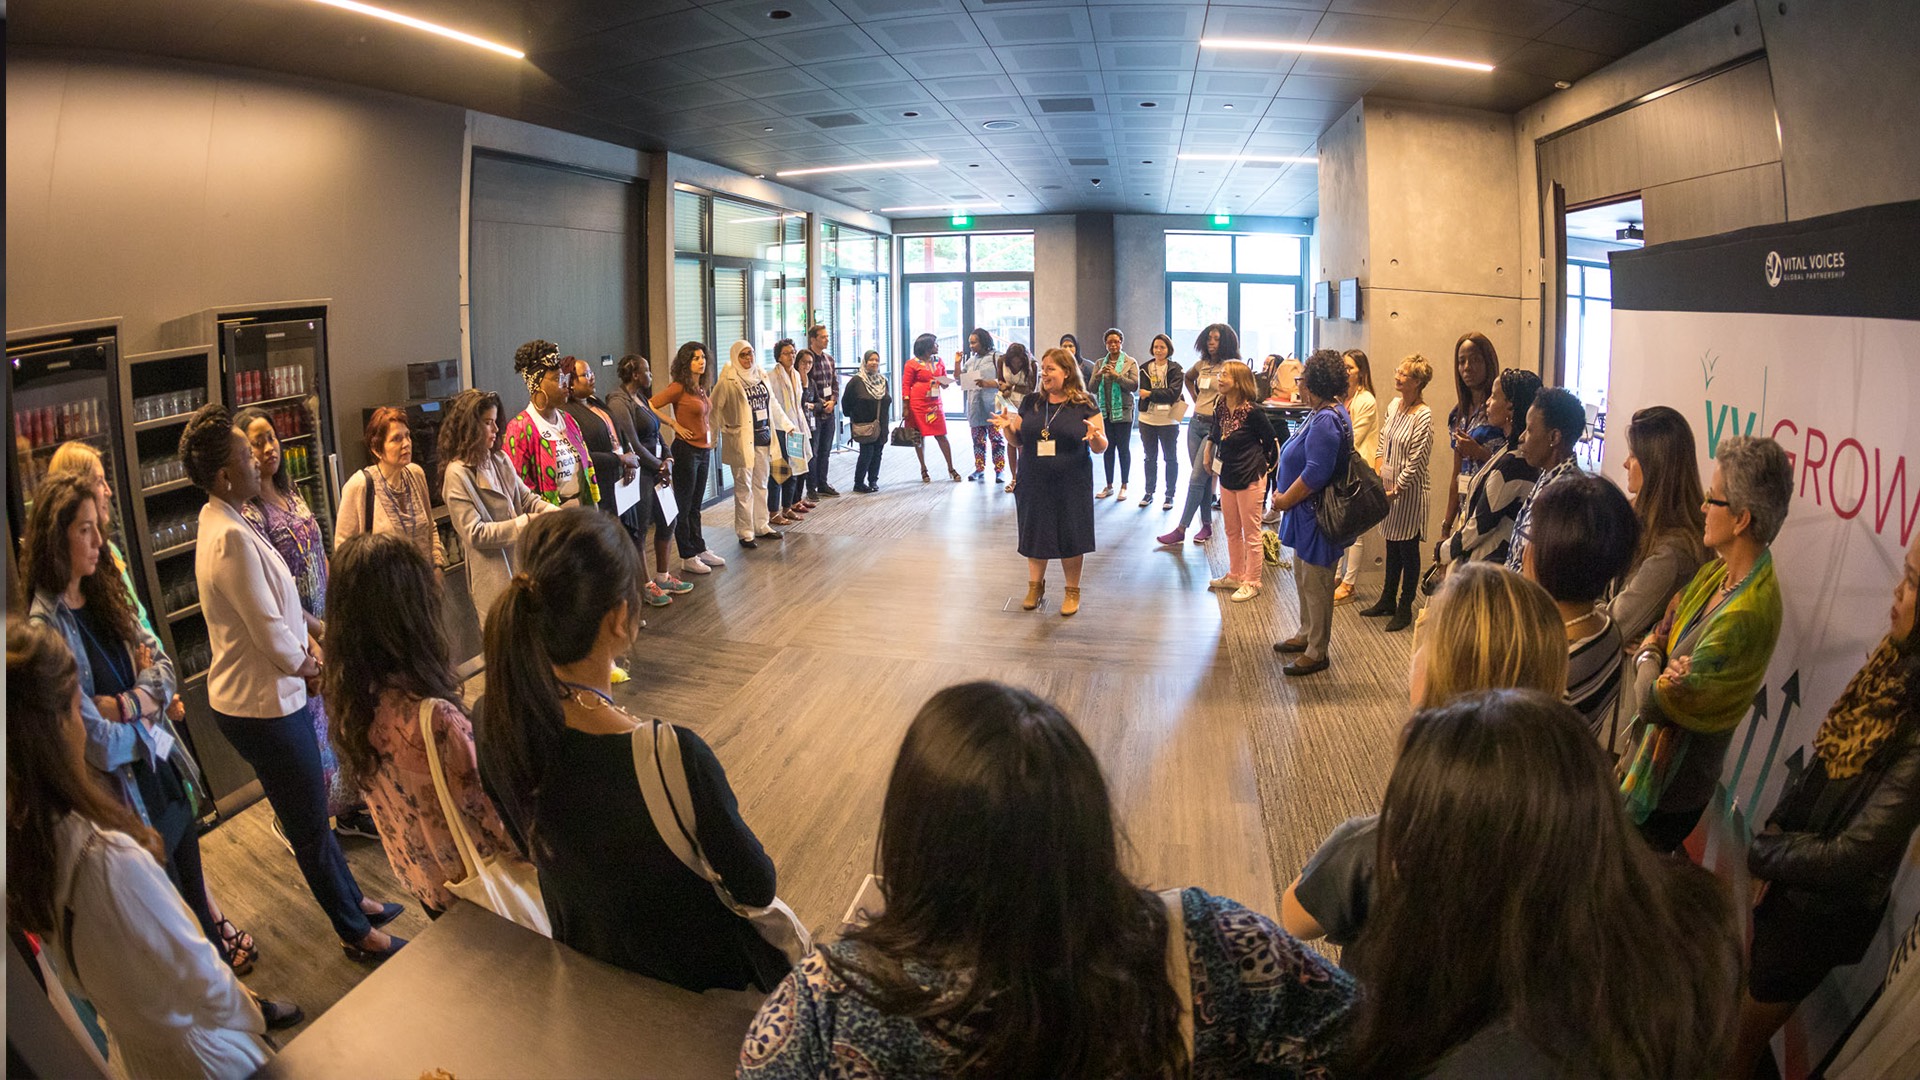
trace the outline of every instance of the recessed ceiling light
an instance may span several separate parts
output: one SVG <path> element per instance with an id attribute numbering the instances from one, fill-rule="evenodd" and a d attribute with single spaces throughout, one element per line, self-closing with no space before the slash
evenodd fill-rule
<path id="1" fill-rule="evenodd" d="M 1180 152 L 1178 156 L 1179 160 L 1186 161 L 1260 162 L 1270 163 L 1317 164 L 1317 157 L 1244 154 L 1221 154 Z"/>
<path id="2" fill-rule="evenodd" d="M 326 5 L 392 22 L 452 39 L 517 59 L 525 59 L 525 52 L 417 18 L 352 0 L 315 0 Z"/>
<path id="3" fill-rule="evenodd" d="M 993 131 L 1006 131 L 1018 129 L 1022 126 L 1019 121 L 1004 119 L 985 121 L 981 124 L 982 130 Z"/>
<path id="4" fill-rule="evenodd" d="M 1143 101 L 1139 103 L 1139 107 L 1144 108 L 1156 108 L 1158 103 L 1154 101 Z"/>
<path id="5" fill-rule="evenodd" d="M 1153 160 L 1143 160 L 1141 163 L 1144 165 L 1149 165 L 1153 164 Z"/>
<path id="6" fill-rule="evenodd" d="M 775 131 L 774 127 L 769 126 L 762 129 L 767 133 L 771 133 Z"/>
<path id="7" fill-rule="evenodd" d="M 1493 64 L 1421 54 L 1333 45 L 1313 42 L 1222 38 L 1201 38 L 1201 48 L 1280 52 L 1299 52 L 1420 63 L 1484 72 L 1493 71 Z"/>
<path id="8" fill-rule="evenodd" d="M 792 17 L 792 12 L 784 9 L 775 9 L 768 12 L 768 18 L 775 20 L 784 20 Z"/>
<path id="9" fill-rule="evenodd" d="M 1231 110 L 1236 107 L 1231 103 L 1225 103 L 1221 106 L 1225 110 Z"/>
<path id="10" fill-rule="evenodd" d="M 957 202 L 891 207 L 882 208 L 878 213 L 898 213 L 922 211 L 950 211 L 973 210 L 997 207 L 998 203 L 991 200 L 971 203 L 963 203 Z"/>
<path id="11" fill-rule="evenodd" d="M 903 111 L 902 116 L 906 118 L 916 118 L 920 116 L 920 113 L 916 111 Z"/>
<path id="12" fill-rule="evenodd" d="M 775 175 L 779 177 L 799 176 L 816 174 L 930 166 L 938 164 L 937 159 L 930 158 L 890 161 L 801 168 L 777 171 Z"/>
<path id="13" fill-rule="evenodd" d="M 970 168 L 978 168 L 980 167 L 978 163 L 971 163 L 967 166 Z"/>

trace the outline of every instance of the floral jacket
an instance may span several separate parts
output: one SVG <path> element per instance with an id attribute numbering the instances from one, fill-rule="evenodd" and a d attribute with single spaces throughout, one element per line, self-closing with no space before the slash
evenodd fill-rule
<path id="1" fill-rule="evenodd" d="M 558 504 L 555 445 L 544 436 L 529 414 L 523 410 L 509 422 L 504 433 L 502 448 L 529 489 L 549 503 Z M 599 489 L 583 435 L 574 420 L 563 411 L 560 420 L 579 462 L 584 482 L 582 504 L 590 507 L 599 505 Z"/>

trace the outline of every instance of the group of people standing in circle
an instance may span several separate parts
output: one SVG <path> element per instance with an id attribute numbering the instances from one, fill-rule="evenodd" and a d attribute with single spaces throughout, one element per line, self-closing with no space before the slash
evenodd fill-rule
<path id="1" fill-rule="evenodd" d="M 946 1069 L 956 1051 L 1009 1074 L 1125 1073 L 1144 1061 L 1235 1071 L 1255 1059 L 1383 1076 L 1595 1069 L 1613 1075 L 1749 1075 L 1773 1033 L 1833 968 L 1860 960 L 1879 924 L 1920 813 L 1920 539 L 1904 554 L 1884 636 L 1834 704 L 1746 853 L 1755 893 L 1734 898 L 1672 854 L 1698 825 L 1774 649 L 1784 613 L 1772 553 L 1794 491 L 1786 452 L 1769 438 L 1723 438 L 1703 479 L 1690 425 L 1667 405 L 1641 407 L 1627 427 L 1626 491 L 1577 467 L 1585 411 L 1572 395 L 1498 361 L 1478 334 L 1456 344 L 1449 530 L 1419 575 L 1433 434 L 1425 359 L 1403 359 L 1382 422 L 1365 354 L 1314 352 L 1298 376 L 1309 418 L 1281 445 L 1229 327 L 1213 326 L 1184 371 L 1161 335 L 1140 365 L 1108 334 L 1106 364 L 1058 347 L 970 380 L 969 392 L 995 395 L 974 472 L 1005 448 L 1034 609 L 1061 561 L 1070 616 L 1094 537 L 1094 465 L 1133 423 L 1167 457 L 1184 401 L 1206 420 L 1190 433 L 1189 514 L 1210 514 L 1216 477 L 1235 600 L 1261 595 L 1260 510 L 1278 511 L 1301 601 L 1300 633 L 1277 644 L 1291 675 L 1326 669 L 1332 612 L 1358 553 L 1318 528 L 1312 505 L 1350 443 L 1377 461 L 1388 494 L 1389 629 L 1427 576 L 1436 587 L 1413 651 L 1409 719 L 1379 812 L 1336 829 L 1285 893 L 1280 924 L 1197 889 L 1148 892 L 1120 872 L 1106 780 L 1069 719 L 1044 699 L 988 683 L 946 689 L 909 726 L 886 797 L 878 856 L 890 906 L 870 927 L 797 959 L 772 947 L 664 847 L 633 778 L 635 734 L 677 739 L 706 854 L 740 904 L 773 903 L 777 869 L 741 813 L 718 755 L 692 732 L 638 720 L 612 698 L 643 611 L 693 587 L 678 576 L 726 564 L 706 547 L 697 519 L 716 428 L 752 447 L 723 461 L 756 497 L 734 508 L 754 531 L 809 501 L 770 466 L 832 441 L 803 427 L 809 406 L 844 411 L 861 448 L 855 490 L 873 490 L 895 400 L 874 352 L 831 397 L 784 342 L 769 373 L 738 342 L 717 385 L 700 342 L 683 346 L 660 393 L 644 359 L 624 357 L 603 400 L 590 367 L 537 340 L 516 355 L 529 404 L 504 422 L 498 396 L 464 392 L 441 428 L 442 484 L 484 630 L 488 693 L 468 709 L 444 627 L 440 540 L 403 414 L 383 409 L 365 431 L 371 465 L 347 481 L 333 552 L 292 484 L 269 418 L 208 405 L 185 425 L 178 452 L 206 499 L 194 569 L 214 655 L 206 685 L 218 728 L 255 770 L 308 888 L 349 958 L 378 963 L 407 944 L 383 929 L 402 908 L 361 893 L 328 820 L 363 802 L 398 879 L 431 918 L 448 909 L 467 841 L 481 858 L 531 862 L 559 940 L 601 959 L 685 987 L 771 991 L 741 1052 L 743 1076 L 815 1075 L 829 1047 L 806 1016 L 841 1016 L 858 1052 L 899 1072 Z M 32 608 L 7 630 L 8 904 L 19 926 L 38 935 L 112 1030 L 111 1058 L 130 1075 L 246 1075 L 268 1058 L 265 1031 L 299 1021 L 297 1005 L 260 999 L 238 982 L 264 954 L 222 911 L 198 864 L 204 781 L 178 730 L 175 672 L 106 534 L 114 496 L 97 453 L 63 447 L 33 498 L 21 567 Z M 923 338 L 902 418 L 929 435 L 943 366 Z M 1295 940 L 1324 935 L 1352 948 L 1339 971 Z M 1033 1007 L 970 1027 L 983 1001 L 1019 998 Z M 638 481 L 643 497 L 619 515 L 609 490 Z M 978 331 L 961 370 L 993 348 Z M 1737 904 L 1753 911 L 1743 960 Z"/>

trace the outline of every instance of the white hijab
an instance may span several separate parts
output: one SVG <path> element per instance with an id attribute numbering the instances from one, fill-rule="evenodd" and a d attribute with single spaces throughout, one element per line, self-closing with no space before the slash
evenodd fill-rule
<path id="1" fill-rule="evenodd" d="M 740 360 L 743 353 L 753 347 L 746 340 L 738 340 L 730 346 L 728 364 L 723 376 L 740 381 L 744 387 L 759 384 L 765 380 L 757 362 L 742 367 Z"/>

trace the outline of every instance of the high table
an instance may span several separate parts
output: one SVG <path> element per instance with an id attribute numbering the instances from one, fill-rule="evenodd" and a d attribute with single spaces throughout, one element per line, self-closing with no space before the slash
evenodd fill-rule
<path id="1" fill-rule="evenodd" d="M 733 1076 L 745 1033 L 764 995 L 751 992 L 712 991 L 698 994 L 600 962 L 467 903 L 459 903 L 324 1014 L 256 1075 L 263 1078 L 414 1078 L 439 1067 L 461 1080 L 497 1077 L 594 1077 L 705 1078 Z"/>

